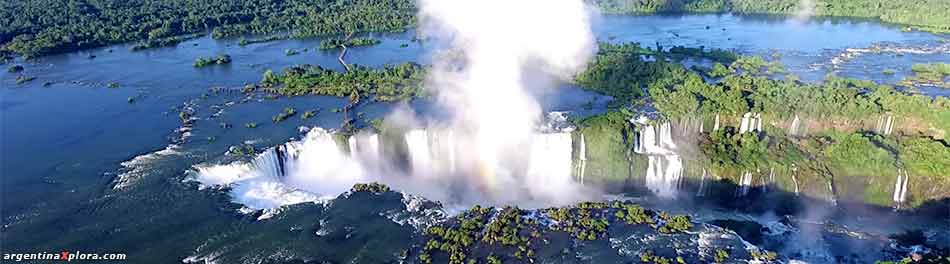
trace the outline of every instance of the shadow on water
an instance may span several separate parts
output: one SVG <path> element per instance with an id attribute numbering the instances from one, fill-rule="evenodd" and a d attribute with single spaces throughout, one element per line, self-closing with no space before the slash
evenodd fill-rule
<path id="1" fill-rule="evenodd" d="M 889 259 L 900 259 L 914 251 L 913 246 L 922 245 L 940 256 L 950 255 L 950 247 L 947 247 L 950 227 L 950 198 L 929 200 L 914 208 L 896 210 L 891 207 L 869 204 L 859 201 L 841 199 L 835 202 L 784 191 L 773 185 L 749 187 L 745 195 L 740 195 L 743 187 L 728 180 L 715 180 L 702 182 L 692 179 L 680 181 L 677 198 L 656 198 L 644 184 L 642 179 L 631 179 L 615 190 L 628 196 L 641 197 L 645 206 L 678 213 L 687 213 L 694 216 L 694 220 L 704 222 L 735 231 L 746 241 L 764 249 L 778 252 L 785 257 L 796 259 L 815 260 L 814 252 L 823 251 L 826 258 L 839 263 L 863 263 Z"/>

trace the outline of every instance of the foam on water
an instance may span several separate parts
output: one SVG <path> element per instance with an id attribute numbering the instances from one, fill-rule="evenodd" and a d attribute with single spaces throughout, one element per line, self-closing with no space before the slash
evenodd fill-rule
<path id="1" fill-rule="evenodd" d="M 123 172 L 118 175 L 114 181 L 113 189 L 122 189 L 131 186 L 141 178 L 146 173 L 153 169 L 152 165 L 158 160 L 165 157 L 181 155 L 180 146 L 175 144 L 170 144 L 161 150 L 137 156 L 127 161 L 120 163 Z"/>

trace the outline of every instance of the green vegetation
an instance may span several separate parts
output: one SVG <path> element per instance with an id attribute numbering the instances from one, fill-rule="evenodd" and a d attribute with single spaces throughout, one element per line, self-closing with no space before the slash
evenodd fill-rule
<path id="1" fill-rule="evenodd" d="M 627 159 L 630 155 L 629 151 L 633 146 L 632 129 L 629 128 L 629 115 L 619 111 L 613 111 L 600 115 L 594 116 L 580 121 L 575 141 L 580 141 L 580 135 L 584 135 L 587 161 L 584 175 L 578 175 L 587 179 L 585 184 L 597 184 L 622 181 L 629 173 L 630 167 Z"/>
<path id="2" fill-rule="evenodd" d="M 550 227 L 552 230 L 565 232 L 569 234 L 574 238 L 578 240 L 595 240 L 604 236 L 609 225 L 608 216 L 608 211 L 604 210 L 606 207 L 606 203 L 594 203 L 586 202 L 578 205 L 577 208 L 553 208 L 544 210 L 545 215 L 558 222 Z"/>
<path id="3" fill-rule="evenodd" d="M 303 65 L 287 68 L 280 74 L 276 74 L 271 71 L 265 72 L 260 85 L 278 94 L 291 96 L 310 95 L 324 95 L 357 98 L 370 97 L 377 101 L 391 101 L 408 100 L 414 97 L 420 97 L 424 95 L 421 85 L 423 80 L 424 67 L 411 63 L 404 63 L 393 66 L 387 66 L 381 69 L 375 69 L 357 66 L 346 72 L 338 72 L 323 68 L 319 66 Z"/>
<path id="4" fill-rule="evenodd" d="M 204 36 L 201 34 L 188 34 L 190 35 L 176 36 L 166 37 L 162 38 L 150 39 L 145 40 L 131 47 L 131 51 L 139 51 L 147 49 L 177 45 L 182 42 L 198 38 Z"/>
<path id="5" fill-rule="evenodd" d="M 689 71 L 683 68 L 679 63 L 667 62 L 667 60 L 680 61 L 687 58 L 708 59 L 718 63 L 731 64 L 741 59 L 733 53 L 717 49 L 709 50 L 702 48 L 690 48 L 679 46 L 675 46 L 666 51 L 661 45 L 654 49 L 641 47 L 639 43 L 629 43 L 619 44 L 601 43 L 597 54 L 585 70 L 576 76 L 575 81 L 579 86 L 618 98 L 617 102 L 625 102 L 645 95 L 644 91 L 647 85 L 661 79 L 688 75 Z M 643 60 L 644 55 L 656 58 L 655 62 Z M 700 77 L 697 82 L 703 82 Z"/>
<path id="6" fill-rule="evenodd" d="M 242 145 L 234 146 L 230 147 L 228 153 L 235 156 L 253 156 L 257 151 L 253 145 L 247 144 L 240 144 Z"/>
<path id="7" fill-rule="evenodd" d="M 287 37 L 281 36 L 272 36 L 264 38 L 254 39 L 249 40 L 244 38 L 243 37 L 239 39 L 238 45 L 243 47 L 244 46 L 252 44 L 261 43 L 284 39 Z"/>
<path id="8" fill-rule="evenodd" d="M 196 59 L 193 65 L 195 68 L 199 68 L 211 65 L 221 65 L 231 63 L 231 58 L 228 54 L 224 54 L 216 57 L 200 57 Z"/>
<path id="9" fill-rule="evenodd" d="M 355 193 L 358 192 L 366 192 L 378 194 L 388 192 L 391 190 L 387 185 L 375 182 L 371 183 L 357 183 L 351 188 L 351 192 Z"/>
<path id="10" fill-rule="evenodd" d="M 666 223 L 657 229 L 659 233 L 670 233 L 685 232 L 694 227 L 688 215 L 679 215 L 671 216 L 665 213 L 660 213 L 658 217 Z"/>
<path id="11" fill-rule="evenodd" d="M 717 248 L 715 252 L 714 259 L 715 263 L 722 263 L 726 261 L 729 257 L 729 253 L 726 249 Z"/>
<path id="12" fill-rule="evenodd" d="M 784 73 L 785 70 L 778 60 L 767 61 L 760 57 L 752 56 L 741 56 L 730 66 L 734 69 L 740 70 L 752 74 L 764 74 L 769 75 L 773 74 Z"/>
<path id="13" fill-rule="evenodd" d="M 257 123 L 253 122 L 248 122 L 250 123 L 246 123 L 245 126 L 247 128 L 255 128 L 259 125 Z"/>
<path id="14" fill-rule="evenodd" d="M 950 63 L 934 63 L 930 64 L 916 64 L 912 66 L 912 70 L 916 75 L 905 79 L 905 84 L 923 83 L 940 86 L 946 88 L 950 88 L 950 83 L 944 82 L 950 75 Z"/>
<path id="15" fill-rule="evenodd" d="M 647 250 L 640 254 L 639 256 L 642 263 L 648 263 L 667 264 L 671 263 L 672 260 L 670 259 L 655 255 L 653 251 L 649 250 Z"/>
<path id="16" fill-rule="evenodd" d="M 293 108 L 290 107 L 286 108 L 281 112 L 274 116 L 272 119 L 274 123 L 278 123 L 285 120 L 290 117 L 294 116 L 298 112 Z"/>
<path id="17" fill-rule="evenodd" d="M 950 2 L 935 0 L 926 1 L 904 0 L 815 0 L 813 8 L 815 16 L 848 17 L 853 17 L 879 19 L 885 22 L 905 25 L 923 30 L 942 32 L 950 31 L 950 17 L 946 16 L 946 10 L 950 10 Z M 675 13 L 684 12 L 728 12 L 750 14 L 762 14 L 795 15 L 804 9 L 800 4 L 800 0 L 773 0 L 769 1 L 753 0 L 688 0 L 678 1 L 656 0 L 588 0 L 606 13 L 625 14 Z"/>
<path id="18" fill-rule="evenodd" d="M 778 257 L 777 253 L 772 251 L 763 251 L 765 252 L 755 249 L 749 251 L 750 255 L 752 256 L 753 260 L 761 261 L 766 263 L 770 263 L 775 261 L 779 258 Z"/>
<path id="19" fill-rule="evenodd" d="M 236 37 L 252 34 L 283 34 L 277 39 L 287 37 L 296 38 L 365 32 L 383 32 L 402 31 L 414 25 L 416 9 L 415 2 L 406 0 L 364 0 L 344 1 L 318 0 L 220 0 L 198 1 L 154 0 L 129 0 L 119 4 L 107 1 L 67 0 L 36 0 L 32 1 L 12 1 L 0 7 L 0 45 L 3 51 L 13 52 L 29 57 L 79 50 L 126 42 L 141 41 L 133 50 L 177 44 L 210 29 L 214 38 Z M 905 0 L 815 0 L 814 12 L 818 16 L 831 16 L 873 18 L 924 30 L 943 32 L 950 31 L 950 17 L 945 14 L 950 7 L 950 2 L 934 0 L 925 1 Z M 794 15 L 800 11 L 799 0 L 688 0 L 678 1 L 656 0 L 587 0 L 608 14 L 639 14 L 681 12 L 723 12 Z M 243 46 L 253 41 L 240 41 Z"/>
<path id="20" fill-rule="evenodd" d="M 380 43 L 380 41 L 376 39 L 368 37 L 356 37 L 358 38 L 342 39 L 337 38 L 321 40 L 319 48 L 322 50 L 330 50 L 342 48 L 344 45 L 348 47 L 369 46 L 375 45 Z"/>
<path id="21" fill-rule="evenodd" d="M 16 79 L 16 84 L 21 85 L 19 84 L 24 84 L 33 80 L 37 78 L 36 77 L 23 75 L 19 75 Z"/>
<path id="22" fill-rule="evenodd" d="M 364 0 L 344 1 L 318 0 L 237 0 L 182 1 L 164 0 L 131 0 L 123 2 L 74 0 L 37 0 L 33 1 L 6 1 L 0 9 L 0 45 L 5 50 L 32 57 L 135 41 L 164 44 L 180 41 L 172 38 L 211 30 L 213 38 L 223 38 L 254 34 L 284 33 L 296 38 L 346 33 L 377 31 L 402 31 L 414 24 L 415 5 L 411 0 Z"/>
<path id="23" fill-rule="evenodd" d="M 312 110 L 310 111 L 306 111 L 302 114 L 301 119 L 308 119 L 312 117 L 316 116 L 316 111 Z"/>
<path id="24" fill-rule="evenodd" d="M 523 210 L 516 207 L 486 208 L 477 205 L 444 223 L 429 227 L 425 231 L 426 241 L 417 259 L 423 263 L 467 263 L 479 261 L 480 255 L 488 254 L 484 260 L 489 263 L 499 263 L 512 261 L 534 263 L 543 245 L 563 245 L 552 241 L 566 239 L 578 243 L 607 239 L 608 229 L 621 228 L 626 225 L 649 225 L 661 234 L 668 235 L 685 231 L 692 227 L 689 217 L 680 215 L 672 216 L 665 213 L 647 211 L 638 205 L 622 201 L 609 202 L 583 202 L 572 206 L 541 209 L 537 211 Z M 674 259 L 655 256 L 650 252 L 650 261 L 658 263 L 673 263 Z M 686 263 L 682 257 L 676 257 L 677 263 Z"/>
<path id="25" fill-rule="evenodd" d="M 575 142 L 579 142 L 582 133 L 587 147 L 587 168 L 583 176 L 585 181 L 610 186 L 623 182 L 637 171 L 642 170 L 645 157 L 631 153 L 634 131 L 641 129 L 627 122 L 641 107 L 651 107 L 659 112 L 661 121 L 669 121 L 678 126 L 702 123 L 705 128 L 698 142 L 703 159 L 697 161 L 712 174 L 737 182 L 743 173 L 788 175 L 795 174 L 795 180 L 781 176 L 777 186 L 791 190 L 801 188 L 806 194 L 821 197 L 841 196 L 880 205 L 890 205 L 893 186 L 899 169 L 905 169 L 914 177 L 923 177 L 939 186 L 950 186 L 950 179 L 936 171 L 950 169 L 950 155 L 932 155 L 948 151 L 946 140 L 950 129 L 950 100 L 910 94 L 871 82 L 829 76 L 820 83 L 802 83 L 792 79 L 773 79 L 776 74 L 784 71 L 777 62 L 754 57 L 738 57 L 730 64 L 714 63 L 711 68 L 696 67 L 698 72 L 665 60 L 674 58 L 667 52 L 654 52 L 634 44 L 602 44 L 602 49 L 588 69 L 576 78 L 581 87 L 615 96 L 614 111 L 581 120 Z M 762 116 L 764 132 L 738 133 L 739 121 L 745 113 L 756 113 Z M 911 205 L 946 196 L 933 188 L 911 184 Z M 883 123 L 888 118 L 895 120 L 894 131 L 881 136 Z M 719 119 L 720 130 L 712 131 L 713 119 Z M 829 193 L 828 182 L 838 187 L 835 193 Z M 790 131 L 794 119 L 798 119 L 798 130 Z M 641 57 L 648 54 L 658 60 L 648 61 Z M 701 75 L 717 78 L 711 82 L 705 81 Z M 917 67 L 929 72 L 938 67 Z"/>

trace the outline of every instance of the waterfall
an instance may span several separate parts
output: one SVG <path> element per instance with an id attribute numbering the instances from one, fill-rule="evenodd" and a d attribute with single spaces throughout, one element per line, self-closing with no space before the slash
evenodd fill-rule
<path id="1" fill-rule="evenodd" d="M 580 169 L 579 174 L 580 182 L 583 186 L 584 180 L 586 168 L 587 155 L 586 150 L 586 141 L 583 134 L 581 132 L 580 136 L 579 151 L 579 167 Z"/>
<path id="2" fill-rule="evenodd" d="M 319 128 L 313 128 L 302 141 L 289 142 L 285 144 L 288 155 L 286 163 L 286 176 L 284 181 L 305 190 L 319 194 L 337 194 L 349 189 L 353 183 L 366 181 L 364 167 L 358 159 L 354 159 L 340 148 L 329 132 Z"/>
<path id="3" fill-rule="evenodd" d="M 799 116 L 796 114 L 793 119 L 789 127 L 788 132 L 789 135 L 798 136 L 800 135 L 798 130 L 799 130 L 800 125 L 801 122 Z"/>
<path id="4" fill-rule="evenodd" d="M 432 166 L 432 155 L 430 152 L 428 134 L 427 130 L 417 129 L 408 132 L 404 135 L 408 150 L 411 168 L 412 171 L 417 174 L 419 173 L 430 174 Z"/>
<path id="5" fill-rule="evenodd" d="M 391 159 L 381 156 L 381 139 L 377 134 L 362 133 L 350 136 L 344 144 L 338 144 L 333 134 L 320 128 L 313 128 L 302 139 L 278 145 L 259 154 L 251 161 L 237 161 L 229 164 L 209 165 L 195 165 L 191 179 L 202 183 L 203 188 L 208 186 L 229 187 L 234 200 L 252 209 L 267 209 L 289 204 L 318 200 L 336 196 L 347 191 L 355 183 L 377 181 L 408 191 L 414 191 L 446 201 L 492 201 L 570 204 L 588 196 L 574 180 L 574 142 L 570 129 L 533 133 L 523 142 L 524 149 L 505 157 L 517 159 L 503 164 L 507 174 L 481 175 L 466 163 L 468 153 L 462 152 L 468 143 L 460 140 L 452 130 L 421 129 L 409 130 L 391 144 L 405 144 L 410 170 L 407 175 L 398 174 L 393 177 L 391 162 L 401 162 L 399 158 Z M 581 138 L 579 157 L 583 163 L 587 158 L 585 138 Z M 486 190 L 482 187 L 496 180 L 499 184 L 498 190 Z M 455 174 L 457 157 L 463 172 Z"/>
<path id="6" fill-rule="evenodd" d="M 877 124 L 877 132 L 880 134 L 885 135 L 889 135 L 892 133 L 893 129 L 893 116 L 888 114 L 889 115 L 879 117 Z"/>
<path id="7" fill-rule="evenodd" d="M 705 184 L 707 176 L 707 170 L 704 168 L 703 167 L 702 173 L 699 189 L 696 196 L 698 197 L 702 197 L 704 196 L 705 188 Z"/>
<path id="8" fill-rule="evenodd" d="M 255 159 L 253 163 L 252 162 L 253 167 L 267 175 L 279 178 L 285 175 L 285 163 L 281 157 L 280 151 L 277 146 L 266 150 L 260 154 Z"/>
<path id="9" fill-rule="evenodd" d="M 736 196 L 741 197 L 746 196 L 749 192 L 751 187 L 752 181 L 753 176 L 751 172 L 744 172 L 741 177 L 739 190 Z"/>
<path id="10" fill-rule="evenodd" d="M 570 185 L 573 184 L 572 169 L 572 143 L 571 133 L 540 133 L 533 135 L 530 146 L 528 167 L 525 177 L 526 186 L 532 187 L 528 189 L 534 197 L 555 197 L 559 195 L 558 191 L 570 189 Z M 542 188 L 536 188 L 541 186 L 545 186 Z"/>
<path id="11" fill-rule="evenodd" d="M 718 131 L 720 127 L 720 115 L 718 114 L 717 113 L 715 117 L 713 131 Z"/>
<path id="12" fill-rule="evenodd" d="M 763 186 L 762 184 L 763 192 L 768 192 L 769 184 L 770 186 L 773 182 L 774 184 L 774 167 L 770 167 L 769 171 L 768 180 L 766 183 L 763 179 Z"/>
<path id="13" fill-rule="evenodd" d="M 454 131 L 450 130 L 438 130 L 432 132 L 430 138 L 429 137 L 431 147 L 430 152 L 433 156 L 432 160 L 434 160 L 433 169 L 443 173 L 453 173 L 457 170 L 456 159 L 456 150 L 457 148 Z"/>
<path id="14" fill-rule="evenodd" d="M 212 186 L 229 186 L 231 194 L 235 201 L 254 209 L 274 208 L 284 205 L 317 200 L 323 197 L 333 197 L 349 189 L 354 183 L 366 181 L 365 174 L 360 163 L 340 148 L 328 132 L 319 128 L 314 128 L 301 140 L 278 145 L 259 154 L 250 162 L 239 161 L 230 164 L 212 165 L 195 165 L 192 179 L 201 182 L 203 187 Z"/>
<path id="15" fill-rule="evenodd" d="M 365 165 L 372 165 L 380 162 L 379 137 L 377 134 L 359 134 L 353 135 L 347 139 L 350 153 L 350 157 L 354 160 L 359 160 Z"/>
<path id="16" fill-rule="evenodd" d="M 740 123 L 740 129 L 739 133 L 744 133 L 751 132 L 762 131 L 762 118 L 760 113 L 746 112 L 743 116 Z"/>
<path id="17" fill-rule="evenodd" d="M 351 157 L 356 158 L 359 156 L 359 151 L 357 144 L 357 140 L 355 135 L 351 136 L 347 139 L 348 146 L 350 153 Z"/>
<path id="18" fill-rule="evenodd" d="M 745 113 L 741 119 L 740 126 L 740 133 L 746 133 L 748 130 L 749 132 L 749 124 L 751 121 L 751 113 L 747 112 L 748 113 Z"/>
<path id="19" fill-rule="evenodd" d="M 831 201 L 833 205 L 837 205 L 837 195 L 833 182 L 833 178 L 832 180 L 828 180 L 827 182 L 829 190 L 829 200 Z"/>
<path id="20" fill-rule="evenodd" d="M 677 147 L 672 138 L 672 130 L 670 122 L 663 122 L 657 125 L 649 124 L 647 117 L 642 117 L 638 119 L 630 121 L 641 124 L 641 128 L 639 132 L 638 141 L 635 147 L 635 153 L 648 155 L 648 165 L 645 182 L 647 187 L 657 195 L 663 197 L 674 197 L 683 173 L 683 161 L 675 151 Z"/>
<path id="21" fill-rule="evenodd" d="M 794 191 L 796 196 L 800 195 L 799 194 L 799 183 L 797 179 L 797 166 L 794 164 L 792 164 L 791 168 L 792 170 L 791 177 L 793 181 L 794 185 Z"/>
<path id="22" fill-rule="evenodd" d="M 902 169 L 898 169 L 898 173 L 893 194 L 893 201 L 895 204 L 896 208 L 900 209 L 900 205 L 906 201 L 907 187 L 909 180 L 908 174 L 907 174 L 906 170 Z"/>

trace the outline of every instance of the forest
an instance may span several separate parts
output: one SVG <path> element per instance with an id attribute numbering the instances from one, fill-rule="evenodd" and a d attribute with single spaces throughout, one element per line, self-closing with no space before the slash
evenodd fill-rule
<path id="1" fill-rule="evenodd" d="M 341 72 L 310 65 L 301 65 L 284 69 L 282 73 L 277 74 L 269 70 L 265 72 L 260 83 L 264 90 L 287 96 L 314 95 L 326 95 L 342 97 L 348 97 L 352 99 L 371 98 L 377 101 L 395 101 L 406 100 L 426 95 L 421 87 L 424 79 L 425 67 L 410 62 L 377 69 L 359 66 L 352 67 L 349 71 Z"/>
<path id="2" fill-rule="evenodd" d="M 330 50 L 339 49 L 345 46 L 353 47 L 364 46 L 370 46 L 375 45 L 380 43 L 380 40 L 369 37 L 357 37 L 355 38 L 344 39 L 340 38 L 334 38 L 322 40 L 319 47 L 320 50 Z"/>
<path id="3" fill-rule="evenodd" d="M 0 52 L 11 52 L 30 57 L 67 52 L 127 42 L 140 42 L 134 49 L 173 45 L 201 33 L 211 33 L 214 38 L 235 38 L 250 35 L 280 34 L 287 37 L 300 38 L 350 33 L 403 31 L 415 25 L 416 6 L 413 0 L 354 0 L 344 1 L 322 0 L 28 0 L 1 0 L 0 5 Z M 938 0 L 816 0 L 815 16 L 855 17 L 875 19 L 929 31 L 950 32 L 950 16 L 945 14 L 950 8 L 950 1 Z M 730 12 L 750 14 L 768 14 L 791 15 L 799 11 L 798 0 L 587 0 L 609 14 L 640 14 L 694 12 Z"/>
<path id="4" fill-rule="evenodd" d="M 268 34 L 283 33 L 295 37 L 301 37 L 373 31 L 402 31 L 413 25 L 416 10 L 412 0 L 359 0 L 343 1 L 321 0 L 32 0 L 28 1 L 4 0 L 0 2 L 0 46 L 5 50 L 29 57 L 66 52 L 128 42 L 141 41 L 143 47 L 179 42 L 181 36 L 210 31 L 215 38 L 237 37 L 252 34 Z"/>

